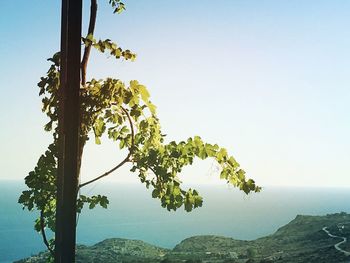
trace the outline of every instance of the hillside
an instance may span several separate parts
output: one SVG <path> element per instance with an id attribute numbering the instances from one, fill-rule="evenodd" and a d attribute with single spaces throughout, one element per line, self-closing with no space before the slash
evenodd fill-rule
<path id="1" fill-rule="evenodd" d="M 350 215 L 345 213 L 340 213 L 324 216 L 307 216 L 299 215 L 288 224 L 278 229 L 274 234 L 251 241 L 236 240 L 232 238 L 217 236 L 196 236 L 188 238 L 182 241 L 171 250 L 166 249 L 151 245 L 142 241 L 122 239 L 108 239 L 96 244 L 92 246 L 78 246 L 77 253 L 77 262 L 91 263 L 124 262 L 233 262 L 241 263 L 250 262 L 262 263 L 267 262 L 282 262 L 287 263 L 291 262 L 326 263 L 341 263 L 350 262 L 350 255 L 339 250 L 344 250 L 349 251 L 350 246 L 348 241 L 350 237 Z M 46 253 L 41 253 L 40 255 L 19 261 L 16 263 L 38 263 L 45 262 Z M 339 241 L 338 250 L 334 247 Z"/>

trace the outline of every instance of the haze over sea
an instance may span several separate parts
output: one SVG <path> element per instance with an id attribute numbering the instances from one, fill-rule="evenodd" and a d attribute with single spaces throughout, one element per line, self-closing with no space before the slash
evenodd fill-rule
<path id="1" fill-rule="evenodd" d="M 151 190 L 147 190 L 142 184 L 133 184 L 102 182 L 95 187 L 86 190 L 91 193 L 108 194 L 110 201 L 109 209 L 84 210 L 79 219 L 77 237 L 78 243 L 90 245 L 108 238 L 117 237 L 142 240 L 159 246 L 171 248 L 183 239 L 194 235 L 213 234 L 231 237 L 238 239 L 253 239 L 271 234 L 281 226 L 292 220 L 297 214 L 324 215 L 328 213 L 345 212 L 350 212 L 350 188 L 312 188 L 290 187 L 265 187 L 261 193 L 247 196 L 230 187 L 222 185 L 201 185 L 196 187 L 204 198 L 203 207 L 186 214 L 182 209 L 175 212 L 170 212 L 160 207 L 159 201 L 151 198 Z M 7 263 L 17 259 L 23 258 L 44 250 L 40 235 L 34 232 L 32 223 L 37 214 L 23 211 L 17 201 L 20 192 L 25 189 L 22 181 L 0 181 L 0 263 Z"/>

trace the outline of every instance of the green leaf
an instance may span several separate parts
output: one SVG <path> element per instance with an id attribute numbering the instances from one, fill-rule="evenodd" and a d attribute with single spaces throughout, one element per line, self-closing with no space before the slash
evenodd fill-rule
<path id="1" fill-rule="evenodd" d="M 92 41 L 94 40 L 93 34 L 91 33 L 87 35 L 86 39 Z"/>
<path id="2" fill-rule="evenodd" d="M 95 144 L 100 145 L 101 143 L 100 137 L 95 136 Z"/>
<path id="3" fill-rule="evenodd" d="M 154 198 L 158 198 L 160 193 L 159 194 L 159 190 L 158 189 L 154 189 L 152 192 L 152 197 Z"/>
<path id="4" fill-rule="evenodd" d="M 146 87 L 142 85 L 138 85 L 139 91 L 141 95 L 141 97 L 144 102 L 148 102 L 150 95 Z"/>
<path id="5" fill-rule="evenodd" d="M 100 202 L 99 200 L 101 207 L 102 207 L 106 209 L 109 203 L 109 201 L 106 196 L 101 196 L 100 198 Z"/>
<path id="6" fill-rule="evenodd" d="M 202 148 L 199 150 L 198 157 L 203 160 L 207 158 L 208 155 L 207 154 L 204 148 Z"/>
<path id="7" fill-rule="evenodd" d="M 150 102 L 146 103 L 146 104 L 152 114 L 155 115 L 156 113 L 156 106 Z"/>
<path id="8" fill-rule="evenodd" d="M 94 130 L 96 136 L 99 137 L 103 134 L 106 128 L 106 126 L 103 118 L 101 117 L 99 118 L 95 121 Z"/>

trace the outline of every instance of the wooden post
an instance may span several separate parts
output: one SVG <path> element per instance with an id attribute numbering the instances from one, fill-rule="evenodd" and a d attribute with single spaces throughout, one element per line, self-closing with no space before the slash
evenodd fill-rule
<path id="1" fill-rule="evenodd" d="M 56 230 L 55 235 L 55 263 L 70 263 L 75 262 L 76 222 L 76 201 L 77 197 L 79 169 L 78 164 L 80 117 L 80 103 L 79 99 L 80 79 L 81 41 L 82 7 L 82 0 L 62 0 L 61 42 L 60 91 L 59 120 L 59 154 L 57 184 Z"/>

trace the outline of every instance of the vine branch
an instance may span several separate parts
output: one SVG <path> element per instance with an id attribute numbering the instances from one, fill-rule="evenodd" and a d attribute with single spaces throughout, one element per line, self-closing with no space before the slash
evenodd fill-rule
<path id="1" fill-rule="evenodd" d="M 131 131 L 131 147 L 129 149 L 131 155 L 134 147 L 134 129 L 132 121 L 130 115 L 126 109 L 122 107 L 121 108 L 123 112 L 124 112 L 128 119 L 129 124 Z"/>
<path id="2" fill-rule="evenodd" d="M 117 165 L 108 171 L 97 177 L 91 180 L 86 182 L 79 185 L 79 189 L 100 179 L 107 176 L 113 172 L 118 169 L 126 163 L 130 161 L 130 158 L 133 152 L 134 144 L 134 127 L 130 116 L 127 110 L 122 107 L 121 109 L 125 114 L 127 116 L 131 131 L 131 146 L 130 146 L 128 155 Z"/>
<path id="3" fill-rule="evenodd" d="M 91 45 L 87 45 L 86 47 L 85 45 L 83 57 L 81 64 L 81 82 L 82 86 L 85 86 L 86 82 L 86 74 L 87 66 L 91 50 Z M 90 15 L 90 17 L 88 31 L 87 35 L 91 34 L 93 35 L 94 33 L 96 21 L 97 9 L 97 0 L 91 0 Z"/>
<path id="4" fill-rule="evenodd" d="M 99 176 L 87 182 L 83 183 L 79 185 L 79 188 L 81 188 L 98 180 L 102 178 L 107 176 L 119 168 L 126 163 L 130 161 L 129 159 L 131 155 L 130 151 L 126 158 L 122 161 L 116 166 L 110 170 Z"/>
<path id="5" fill-rule="evenodd" d="M 44 219 L 43 210 L 41 210 L 40 213 L 40 224 L 41 232 L 43 240 L 44 243 L 51 254 L 52 256 L 54 255 L 54 251 L 53 250 L 50 246 L 46 236 L 45 227 L 45 223 Z"/>

